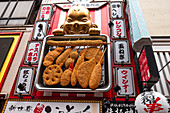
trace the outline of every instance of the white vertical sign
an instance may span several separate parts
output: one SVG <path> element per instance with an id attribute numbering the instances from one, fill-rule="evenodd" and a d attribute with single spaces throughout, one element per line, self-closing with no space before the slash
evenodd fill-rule
<path id="1" fill-rule="evenodd" d="M 117 67 L 116 70 L 116 76 L 117 86 L 118 84 L 121 88 L 120 92 L 118 92 L 118 96 L 123 96 L 127 95 L 131 96 L 135 96 L 135 88 L 134 83 L 133 72 L 133 68 L 131 67 Z"/>
<path id="2" fill-rule="evenodd" d="M 125 19 L 113 19 L 112 22 L 113 23 L 112 30 L 112 34 L 113 32 L 112 36 L 113 34 L 113 38 L 126 38 L 126 34 L 125 25 Z"/>
<path id="3" fill-rule="evenodd" d="M 18 93 L 27 94 L 25 95 L 31 94 L 32 84 L 34 76 L 35 68 L 33 67 L 20 67 L 19 70 L 18 77 L 15 88 L 14 94 L 20 94 Z M 21 87 L 23 88 L 18 88 Z"/>
<path id="4" fill-rule="evenodd" d="M 35 40 L 43 40 L 46 35 L 48 26 L 48 22 L 46 21 L 37 21 L 34 28 L 34 31 L 32 39 Z"/>
<path id="5" fill-rule="evenodd" d="M 123 9 L 122 2 L 111 2 L 110 6 L 111 4 L 111 10 L 110 8 L 111 12 L 111 18 L 123 18 Z"/>
<path id="6" fill-rule="evenodd" d="M 114 41 L 114 64 L 122 64 L 120 63 L 124 64 L 128 64 L 132 62 L 130 62 L 130 58 L 129 45 L 128 40 L 118 40 Z"/>
<path id="7" fill-rule="evenodd" d="M 50 20 L 51 19 L 52 5 L 48 4 L 46 5 L 41 5 L 40 13 L 39 18 L 39 20 Z"/>

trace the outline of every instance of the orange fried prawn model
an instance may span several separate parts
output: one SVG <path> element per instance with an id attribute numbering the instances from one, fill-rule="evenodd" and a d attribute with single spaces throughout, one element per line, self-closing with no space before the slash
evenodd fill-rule
<path id="1" fill-rule="evenodd" d="M 53 32 L 54 35 L 58 35 L 71 34 L 100 34 L 100 30 L 99 30 L 97 25 L 92 23 L 89 11 L 87 8 L 79 5 L 75 6 L 74 6 L 69 9 L 66 19 L 63 25 L 61 25 L 60 29 L 54 29 Z"/>

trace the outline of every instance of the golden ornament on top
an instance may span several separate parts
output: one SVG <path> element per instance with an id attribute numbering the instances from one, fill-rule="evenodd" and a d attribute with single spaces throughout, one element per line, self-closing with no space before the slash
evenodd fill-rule
<path id="1" fill-rule="evenodd" d="M 100 34 L 100 31 L 97 25 L 93 23 L 92 23 L 89 11 L 86 7 L 78 5 L 76 6 L 74 6 L 69 9 L 66 19 L 63 25 L 61 25 L 60 29 L 54 29 L 53 32 L 54 35 L 58 35 L 71 34 Z"/>

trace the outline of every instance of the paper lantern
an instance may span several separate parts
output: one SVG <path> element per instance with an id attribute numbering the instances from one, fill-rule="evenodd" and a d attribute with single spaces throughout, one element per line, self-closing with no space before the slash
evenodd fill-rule
<path id="1" fill-rule="evenodd" d="M 168 113 L 168 108 L 170 107 L 168 103 L 167 98 L 161 94 L 157 92 L 151 91 L 148 91 L 144 92 L 137 96 L 137 97 L 135 101 L 136 111 L 137 109 L 138 113 Z"/>

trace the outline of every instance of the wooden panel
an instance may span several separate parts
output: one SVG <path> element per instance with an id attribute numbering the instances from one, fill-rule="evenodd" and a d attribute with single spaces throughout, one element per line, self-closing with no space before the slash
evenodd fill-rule
<path id="1" fill-rule="evenodd" d="M 33 3 L 33 1 L 19 1 L 12 15 L 12 17 L 27 17 L 29 13 Z M 22 10 L 21 11 L 21 9 L 22 9 Z"/>
<path id="2" fill-rule="evenodd" d="M 3 17 L 9 18 L 8 17 L 10 16 L 11 12 L 13 9 L 16 3 L 17 2 L 11 2 L 6 11 Z"/>
<path id="3" fill-rule="evenodd" d="M 0 2 L 0 9 L 1 7 L 0 13 L 0 17 L 1 17 L 4 10 L 5 10 L 6 6 L 8 3 L 9 2 Z"/>

